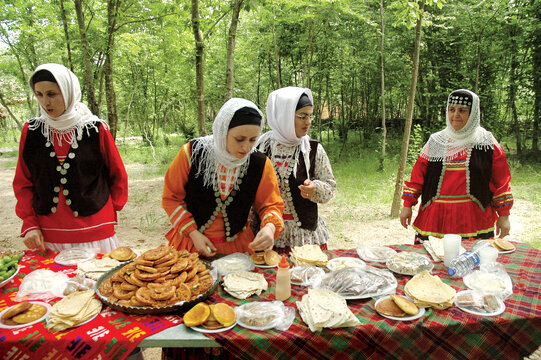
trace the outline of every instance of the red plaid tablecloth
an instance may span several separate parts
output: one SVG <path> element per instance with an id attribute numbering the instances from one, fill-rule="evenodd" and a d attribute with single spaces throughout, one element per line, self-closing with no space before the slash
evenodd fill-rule
<path id="1" fill-rule="evenodd" d="M 178 324 L 183 320 L 177 315 L 158 316 L 154 315 L 132 315 L 114 311 L 104 306 L 100 314 L 93 320 L 80 326 L 57 333 L 47 332 L 45 320 L 27 327 L 15 329 L 0 329 L 0 360 L 33 360 L 37 359 L 50 360 L 78 359 L 87 360 L 121 360 L 126 358 L 138 345 L 144 338 Z M 54 263 L 54 257 L 59 253 L 50 251 L 43 253 L 35 251 L 27 251 L 20 264 L 21 268 L 18 274 L 10 282 L 0 289 L 0 311 L 16 303 L 13 300 L 24 277 L 31 272 L 37 269 L 49 269 L 56 272 L 62 271 L 70 276 L 75 274 L 76 266 L 64 266 Z M 48 302 L 52 305 L 61 298 Z"/>
<path id="2" fill-rule="evenodd" d="M 297 313 L 294 324 L 286 331 L 253 331 L 237 326 L 228 331 L 207 335 L 221 344 L 223 348 L 240 359 L 322 359 L 326 358 L 345 359 L 379 358 L 388 359 L 496 359 L 521 359 L 535 351 L 541 344 L 541 308 L 539 290 L 541 282 L 541 252 L 527 245 L 517 243 L 517 252 L 499 255 L 498 261 L 503 263 L 513 282 L 513 295 L 505 301 L 506 309 L 500 316 L 484 317 L 469 314 L 455 307 L 444 310 L 427 309 L 427 313 L 420 319 L 407 322 L 395 321 L 381 317 L 375 310 L 375 299 L 348 300 L 348 306 L 363 324 L 357 328 L 325 329 L 320 333 L 312 333 Z M 258 297 L 250 297 L 248 301 L 274 301 L 275 270 L 257 269 L 264 274 L 269 284 L 269 289 Z M 433 273 L 458 291 L 467 289 L 461 279 L 453 279 L 448 276 L 442 263 L 436 263 Z M 238 300 L 225 293 L 221 287 L 206 303 L 225 302 L 233 306 L 247 302 Z M 292 286 L 292 297 L 284 304 L 296 308 L 295 301 L 299 301 L 306 292 L 304 287 Z M 355 250 L 328 251 L 330 257 L 343 256 L 359 257 Z M 394 246 L 398 250 L 407 250 L 427 254 L 422 245 L 408 246 Z M 404 285 L 411 277 L 398 275 L 397 293 L 403 294 Z M 465 248 L 471 248 L 471 242 L 463 242 Z M 384 267 L 384 264 L 369 263 L 377 267 Z"/>

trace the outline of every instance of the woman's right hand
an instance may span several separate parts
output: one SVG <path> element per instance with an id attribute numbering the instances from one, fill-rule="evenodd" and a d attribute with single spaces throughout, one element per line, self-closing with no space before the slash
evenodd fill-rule
<path id="1" fill-rule="evenodd" d="M 45 251 L 44 240 L 43 234 L 42 233 L 40 229 L 34 229 L 36 230 L 31 230 L 26 233 L 23 241 L 27 248 L 30 249 L 36 249 L 36 248 L 42 251 Z"/>
<path id="2" fill-rule="evenodd" d="M 412 208 L 410 207 L 403 207 L 400 214 L 400 221 L 403 227 L 407 229 L 409 224 L 411 224 L 412 212 Z"/>
<path id="3" fill-rule="evenodd" d="M 205 257 L 211 257 L 216 255 L 217 250 L 213 243 L 204 235 L 197 230 L 193 230 L 189 235 L 192 241 L 197 252 L 201 255 Z"/>

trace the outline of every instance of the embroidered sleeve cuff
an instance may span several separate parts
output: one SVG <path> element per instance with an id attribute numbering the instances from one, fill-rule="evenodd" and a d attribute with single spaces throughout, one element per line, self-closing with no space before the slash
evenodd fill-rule
<path id="1" fill-rule="evenodd" d="M 23 224 L 21 230 L 21 237 L 25 237 L 26 233 L 32 230 L 40 229 L 38 222 L 36 217 L 32 216 L 23 220 Z"/>
<path id="2" fill-rule="evenodd" d="M 274 240 L 276 240 L 283 231 L 284 230 L 284 226 L 282 217 L 277 213 L 273 212 L 269 213 L 267 213 L 263 218 L 261 222 L 260 228 L 262 228 L 268 223 L 272 223 L 274 224 L 276 229 L 274 235 Z"/>
<path id="3" fill-rule="evenodd" d="M 504 216 L 509 215 L 510 210 L 512 207 L 514 200 L 512 195 L 509 191 L 504 193 L 499 194 L 493 198 L 492 205 L 493 207 L 500 216 Z"/>
<path id="4" fill-rule="evenodd" d="M 180 233 L 184 236 L 188 237 L 191 232 L 197 230 L 197 225 L 195 221 L 193 219 L 187 223 L 180 228 Z"/>

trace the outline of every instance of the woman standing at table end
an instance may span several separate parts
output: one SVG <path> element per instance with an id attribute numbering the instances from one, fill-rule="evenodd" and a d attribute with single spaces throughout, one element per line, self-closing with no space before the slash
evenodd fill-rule
<path id="1" fill-rule="evenodd" d="M 39 103 L 41 116 L 26 121 L 21 133 L 18 161 L 13 186 L 17 200 L 16 213 L 23 221 L 21 235 L 24 239 L 24 244 L 29 248 L 60 250 L 76 247 L 91 248 L 103 253 L 111 251 L 120 245 L 113 229 L 117 221 L 116 212 L 121 210 L 127 201 L 128 193 L 127 174 L 117 148 L 106 123 L 97 117 L 80 101 L 81 93 L 78 79 L 70 70 L 59 64 L 49 63 L 38 66 L 29 79 L 30 86 Z"/>
<path id="2" fill-rule="evenodd" d="M 280 190 L 285 203 L 284 217 L 285 223 L 285 230 L 276 241 L 275 248 L 279 253 L 289 253 L 291 247 L 309 244 L 319 245 L 322 249 L 326 251 L 329 233 L 324 221 L 318 214 L 318 203 L 325 203 L 334 197 L 336 183 L 328 157 L 321 144 L 314 140 L 310 140 L 308 133 L 313 116 L 313 99 L 311 90 L 307 88 L 293 87 L 285 87 L 274 91 L 268 96 L 267 105 L 267 117 L 271 131 L 266 133 L 259 139 L 257 147 L 270 158 L 279 180 Z"/>
<path id="3" fill-rule="evenodd" d="M 509 233 L 510 228 L 509 215 L 513 200 L 509 183 L 511 178 L 509 167 L 503 150 L 492 134 L 480 126 L 480 108 L 478 95 L 468 90 L 460 89 L 451 93 L 448 98 L 445 129 L 430 136 L 413 168 L 410 181 L 406 181 L 403 195 L 404 205 L 400 215 L 401 224 L 406 228 L 411 223 L 412 209 L 421 195 L 421 208 L 412 226 L 417 232 L 415 242 L 419 243 L 431 236 L 442 237 L 447 233 L 460 234 L 463 238 L 486 239 L 496 236 L 503 237 Z"/>

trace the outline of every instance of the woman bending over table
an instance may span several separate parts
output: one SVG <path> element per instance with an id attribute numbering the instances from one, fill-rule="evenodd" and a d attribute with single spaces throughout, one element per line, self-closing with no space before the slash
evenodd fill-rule
<path id="1" fill-rule="evenodd" d="M 510 227 L 509 215 L 513 200 L 509 183 L 511 178 L 509 167 L 503 150 L 492 134 L 480 126 L 480 108 L 478 95 L 468 90 L 460 89 L 451 93 L 448 97 L 445 129 L 430 136 L 413 168 L 410 181 L 406 181 L 403 195 L 404 205 L 400 215 L 401 224 L 406 228 L 411 223 L 412 209 L 421 195 L 421 204 L 417 217 L 412 225 L 416 232 L 416 243 L 424 241 L 430 236 L 442 237 L 447 233 L 459 234 L 464 238 L 473 238 L 486 239 L 496 236 L 503 237 L 509 233 Z"/>
<path id="2" fill-rule="evenodd" d="M 38 101 L 41 115 L 26 122 L 21 133 L 18 161 L 13 186 L 17 200 L 16 213 L 23 221 L 21 235 L 27 248 L 59 250 L 75 247 L 92 248 L 101 253 L 109 252 L 119 246 L 114 227 L 117 221 L 116 212 L 121 210 L 127 201 L 128 193 L 127 175 L 120 155 L 106 123 L 93 114 L 80 100 L 81 92 L 78 79 L 69 69 L 59 64 L 50 63 L 38 66 L 29 79 L 30 86 Z"/>
<path id="3" fill-rule="evenodd" d="M 283 230 L 283 202 L 280 196 L 276 177 L 270 160 L 262 153 L 255 151 L 254 146 L 263 126 L 263 115 L 254 103 L 244 99 L 232 98 L 223 105 L 213 122 L 213 135 L 194 139 L 183 146 L 169 167 L 165 175 L 162 205 L 169 217 L 172 227 L 166 235 L 170 245 L 177 249 L 185 249 L 191 252 L 195 251 L 206 257 L 222 254 L 272 249 L 274 241 Z M 262 220 L 260 230 L 255 237 L 248 223 L 248 216 L 252 205 Z"/>
<path id="4" fill-rule="evenodd" d="M 313 97 L 309 88 L 286 87 L 273 91 L 269 96 L 267 102 L 267 117 L 271 130 L 263 135 L 258 141 L 258 149 L 267 154 L 271 160 L 279 180 L 280 191 L 285 203 L 284 217 L 285 223 L 285 229 L 275 243 L 276 251 L 283 253 L 289 253 L 291 247 L 309 244 L 316 244 L 326 251 L 329 233 L 324 220 L 318 216 L 318 203 L 325 203 L 334 197 L 336 183 L 329 160 L 323 146 L 314 140 L 310 140 L 308 133 L 313 116 Z"/>

